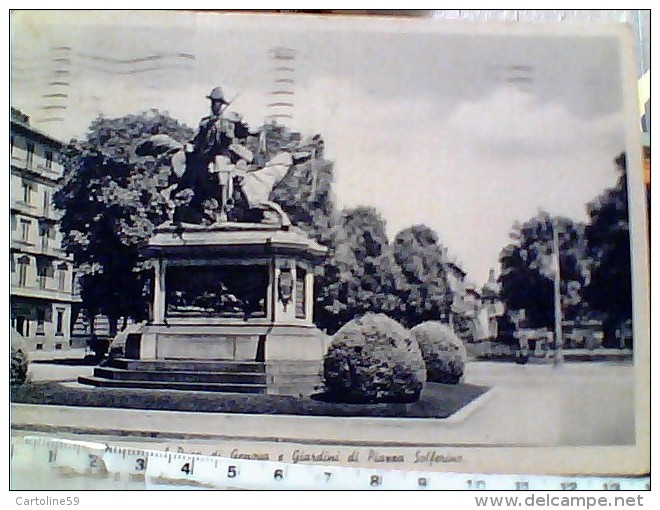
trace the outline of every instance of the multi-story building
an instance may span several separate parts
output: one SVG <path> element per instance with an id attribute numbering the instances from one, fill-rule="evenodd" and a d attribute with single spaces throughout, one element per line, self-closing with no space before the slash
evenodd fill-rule
<path id="1" fill-rule="evenodd" d="M 73 260 L 62 250 L 62 240 L 58 226 L 59 214 L 52 205 L 52 198 L 62 177 L 63 169 L 58 157 L 62 147 L 62 142 L 30 125 L 29 117 L 12 107 L 10 125 L 10 185 L 11 193 L 10 210 L 11 232 L 10 259 L 11 281 L 11 326 L 23 336 L 28 350 L 56 350 L 69 348 L 70 344 L 71 305 L 75 301 L 72 294 Z"/>
<path id="2" fill-rule="evenodd" d="M 464 296 L 465 313 L 474 318 L 481 307 L 481 294 L 474 283 L 466 280 L 465 289 L 465 298 Z"/>

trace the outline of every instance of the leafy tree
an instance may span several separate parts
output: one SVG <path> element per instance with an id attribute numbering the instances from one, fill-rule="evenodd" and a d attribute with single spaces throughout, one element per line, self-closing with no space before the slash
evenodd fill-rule
<path id="1" fill-rule="evenodd" d="M 524 310 L 529 326 L 553 328 L 554 322 L 554 301 L 553 224 L 558 227 L 562 305 L 564 319 L 574 319 L 585 310 L 579 295 L 585 284 L 588 273 L 588 260 L 586 256 L 586 244 L 583 225 L 565 217 L 552 217 L 546 212 L 542 212 L 523 223 L 515 223 L 510 236 L 513 241 L 500 252 L 501 273 L 500 280 L 502 287 L 501 296 L 508 309 Z"/>
<path id="2" fill-rule="evenodd" d="M 167 219 L 167 201 L 159 192 L 167 187 L 170 171 L 166 159 L 136 156 L 135 149 L 140 142 L 155 133 L 165 133 L 182 142 L 191 139 L 191 130 L 166 114 L 152 110 L 144 113 L 109 119 L 100 117 L 92 121 L 86 139 L 81 142 L 72 142 L 65 154 L 65 170 L 62 186 L 53 197 L 56 207 L 64 212 L 59 226 L 64 235 L 64 248 L 72 255 L 79 274 L 83 305 L 92 317 L 98 313 L 107 315 L 112 328 L 119 317 L 131 317 L 137 320 L 143 319 L 147 313 L 143 290 L 147 281 L 146 268 L 140 264 L 139 250 L 151 236 L 154 226 Z"/>
<path id="3" fill-rule="evenodd" d="M 403 295 L 403 305 L 404 325 L 410 328 L 425 321 L 438 320 L 443 317 L 448 317 L 451 305 L 451 295 L 449 291 L 441 247 L 436 232 L 424 225 L 414 225 L 399 232 L 395 237 L 393 244 L 394 257 L 402 272 L 404 281 L 401 291 Z"/>
<path id="4" fill-rule="evenodd" d="M 370 207 L 359 207 L 354 209 L 344 210 L 337 226 L 332 231 L 331 252 L 325 267 L 324 285 L 320 289 L 316 304 L 316 321 L 318 325 L 332 333 L 357 316 L 367 312 L 384 313 L 397 320 L 402 319 L 402 303 L 399 289 L 403 284 L 403 276 L 395 260 L 386 235 L 385 221 L 375 209 Z"/>
<path id="5" fill-rule="evenodd" d="M 602 313 L 604 317 L 605 340 L 607 344 L 618 345 L 613 333 L 623 322 L 632 318 L 631 260 L 630 249 L 626 163 L 625 154 L 621 154 L 614 160 L 619 177 L 616 186 L 606 190 L 588 205 L 590 221 L 585 230 L 589 253 L 593 260 L 591 279 L 584 291 L 584 297 L 592 308 Z"/>

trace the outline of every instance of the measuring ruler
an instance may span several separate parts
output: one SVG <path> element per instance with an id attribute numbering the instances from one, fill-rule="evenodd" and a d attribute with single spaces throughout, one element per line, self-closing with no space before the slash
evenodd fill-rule
<path id="1" fill-rule="evenodd" d="M 55 470 L 70 475 L 74 474 L 99 478 L 119 479 L 123 477 L 144 481 L 145 488 L 234 489 L 256 489 L 387 490 L 639 490 L 650 490 L 650 477 L 576 477 L 524 475 L 492 475 L 396 470 L 381 470 L 372 468 L 294 464 L 282 462 L 239 459 L 224 457 L 123 447 L 100 443 L 35 436 L 25 436 L 22 442 L 11 445 L 12 462 Z"/>

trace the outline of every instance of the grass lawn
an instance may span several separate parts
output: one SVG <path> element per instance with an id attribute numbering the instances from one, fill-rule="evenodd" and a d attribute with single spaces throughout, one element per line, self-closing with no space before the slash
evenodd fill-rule
<path id="1" fill-rule="evenodd" d="M 10 391 L 10 401 L 14 403 L 157 410 L 259 414 L 353 417 L 447 418 L 488 390 L 488 387 L 467 384 L 451 385 L 428 382 L 419 401 L 409 404 L 349 404 L 324 402 L 315 398 L 259 394 L 235 394 L 207 392 L 191 392 L 163 390 L 100 388 L 67 385 L 56 382 L 37 382 L 18 387 L 12 387 Z"/>

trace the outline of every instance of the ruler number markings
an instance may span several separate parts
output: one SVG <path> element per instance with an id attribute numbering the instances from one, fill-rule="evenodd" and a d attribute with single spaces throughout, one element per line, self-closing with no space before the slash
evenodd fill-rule
<path id="1" fill-rule="evenodd" d="M 193 473 L 193 468 L 190 462 L 185 462 L 180 471 L 187 475 L 192 475 Z"/>

